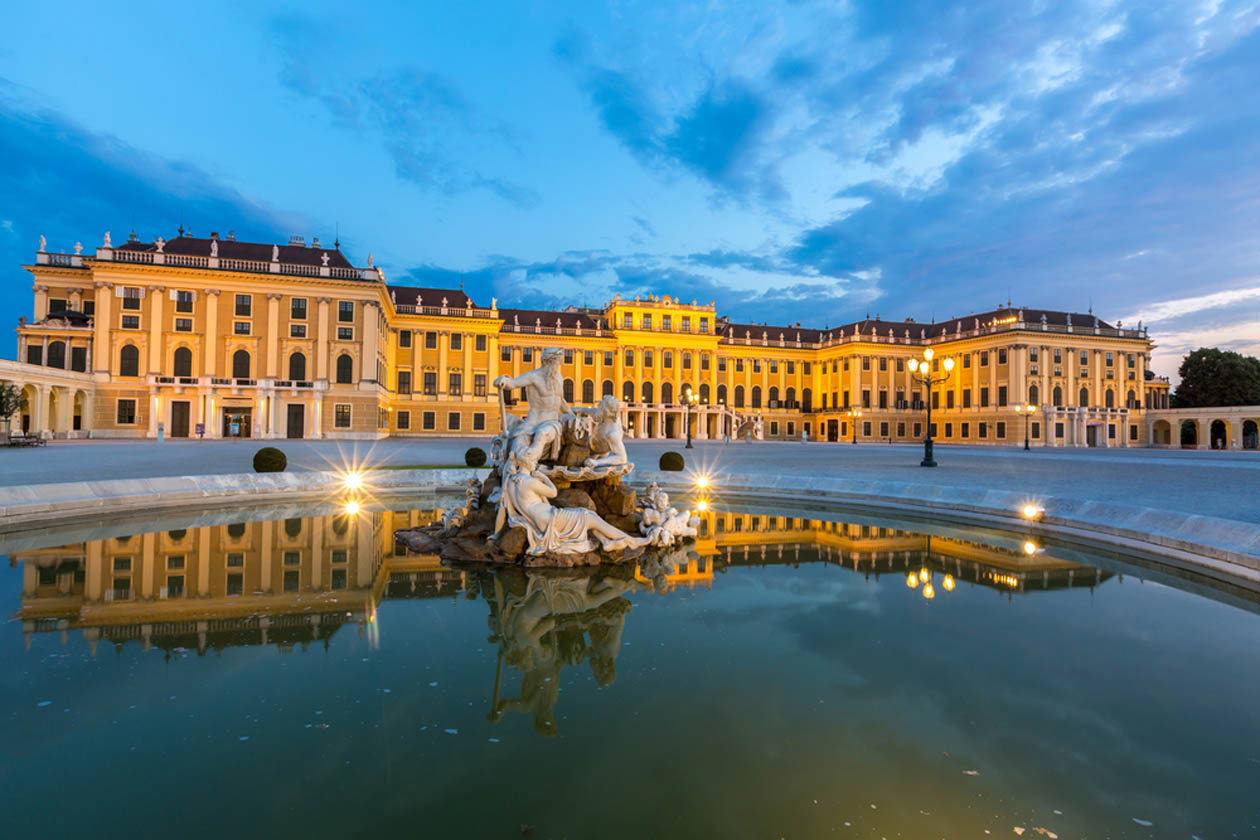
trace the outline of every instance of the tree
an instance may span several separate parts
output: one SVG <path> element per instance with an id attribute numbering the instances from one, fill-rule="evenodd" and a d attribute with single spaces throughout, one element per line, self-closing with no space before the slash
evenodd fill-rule
<path id="1" fill-rule="evenodd" d="M 0 420 L 3 424 L 4 439 L 7 443 L 10 436 L 11 419 L 22 407 L 24 402 L 21 389 L 16 385 L 9 383 L 0 383 Z"/>
<path id="2" fill-rule="evenodd" d="M 1185 357 L 1179 369 L 1181 381 L 1174 394 L 1173 407 L 1178 408 L 1217 406 L 1260 405 L 1260 359 L 1214 348 L 1199 348 Z"/>

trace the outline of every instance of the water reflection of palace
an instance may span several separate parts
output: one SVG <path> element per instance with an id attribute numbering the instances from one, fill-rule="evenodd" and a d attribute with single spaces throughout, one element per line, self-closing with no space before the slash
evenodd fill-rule
<path id="1" fill-rule="evenodd" d="M 561 585 L 523 580 L 506 587 L 501 580 L 444 567 L 436 556 L 408 554 L 393 543 L 393 530 L 432 522 L 440 511 L 384 511 L 205 526 L 125 537 L 113 537 L 11 554 L 10 563 L 23 569 L 22 601 L 18 615 L 29 646 L 32 633 L 81 633 L 94 653 L 100 641 L 204 652 L 232 646 L 274 644 L 285 650 L 327 640 L 347 623 L 366 630 L 382 598 L 485 597 L 492 603 L 492 621 L 512 613 L 505 598 L 537 599 L 535 593 Z M 693 552 L 676 554 L 672 569 L 636 570 L 636 581 L 661 591 L 680 586 L 712 586 L 715 572 L 733 566 L 825 562 L 868 575 L 933 570 L 957 580 L 1012 593 L 1098 584 L 1111 574 L 1052 557 L 950 537 L 920 534 L 893 528 L 757 514 L 706 511 L 701 516 L 700 537 Z M 566 621 L 601 606 L 596 604 L 566 611 Z M 592 668 L 608 668 L 606 652 L 591 660 Z M 494 631 L 506 637 L 510 623 Z"/>

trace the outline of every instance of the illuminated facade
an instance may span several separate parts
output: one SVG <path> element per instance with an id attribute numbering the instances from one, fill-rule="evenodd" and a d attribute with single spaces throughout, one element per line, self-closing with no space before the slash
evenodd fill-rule
<path id="1" fill-rule="evenodd" d="M 462 291 L 389 285 L 379 268 L 353 266 L 338 248 L 294 240 L 283 246 L 235 241 L 233 236 L 196 238 L 182 231 L 171 241 L 105 243 L 90 255 L 41 252 L 27 269 L 34 277 L 34 317 L 18 327 L 19 361 L 0 369 L 0 378 L 23 386 L 27 397 L 20 428 L 57 437 L 151 437 L 371 438 L 383 436 L 493 435 L 502 424 L 494 379 L 536 367 L 544 347 L 563 348 L 566 395 L 576 404 L 592 404 L 608 393 L 623 400 L 625 427 L 638 437 L 715 439 L 745 431 L 770 440 L 920 441 L 926 430 L 926 393 L 913 382 L 906 362 L 932 347 L 936 363 L 954 357 L 954 374 L 930 396 L 937 441 L 1012 446 L 1028 436 L 1034 446 L 1134 446 L 1154 444 L 1150 411 L 1167 408 L 1168 382 L 1148 371 L 1152 343 L 1145 330 L 1107 324 L 1089 314 L 1005 308 L 939 323 L 870 319 L 829 329 L 732 323 L 709 304 L 661 296 L 556 312 L 479 306 Z M 682 400 L 690 390 L 700 398 L 690 413 Z"/>

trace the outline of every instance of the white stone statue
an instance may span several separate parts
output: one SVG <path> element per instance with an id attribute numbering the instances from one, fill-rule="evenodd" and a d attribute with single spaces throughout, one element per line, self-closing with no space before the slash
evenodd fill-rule
<path id="1" fill-rule="evenodd" d="M 43 252 L 47 250 L 47 241 L 45 236 L 41 234 L 39 238 L 39 251 Z"/>
<path id="2" fill-rule="evenodd" d="M 164 247 L 166 243 L 164 239 L 160 236 L 155 239 L 156 253 L 164 253 Z"/>
<path id="3" fill-rule="evenodd" d="M 607 395 L 593 408 L 575 408 L 574 411 L 589 417 L 594 423 L 589 435 L 589 444 L 592 454 L 583 463 L 589 467 L 620 465 L 628 463 L 628 458 L 623 439 L 624 433 L 620 418 L 621 404 L 617 398 L 611 395 Z"/>
<path id="4" fill-rule="evenodd" d="M 321 254 L 321 261 L 323 266 L 328 266 L 329 262 L 329 256 L 326 251 Z"/>
<path id="5" fill-rule="evenodd" d="M 645 500 L 640 527 L 645 537 L 652 545 L 672 546 L 677 539 L 697 536 L 698 532 L 699 519 L 688 512 L 681 512 L 670 506 L 668 494 L 660 490 L 656 484 L 652 483 L 645 494 Z"/>
<path id="6" fill-rule="evenodd" d="M 214 239 L 211 240 L 210 257 L 218 257 L 218 241 Z"/>
<path id="7" fill-rule="evenodd" d="M 274 262 L 279 262 L 279 249 L 278 245 L 273 245 L 271 261 Z"/>
<path id="8" fill-rule="evenodd" d="M 563 351 L 558 348 L 549 348 L 543 352 L 541 367 L 515 377 L 499 376 L 493 382 L 502 397 L 506 391 L 515 388 L 523 388 L 529 407 L 526 417 L 511 427 L 509 450 L 514 453 L 525 448 L 531 449 L 534 464 L 541 459 L 543 452 L 549 449 L 557 458 L 563 435 L 563 417 L 573 418 L 573 413 L 563 396 L 563 382 L 561 370 Z"/>
<path id="9" fill-rule="evenodd" d="M 591 552 L 596 548 L 589 537 L 593 533 L 603 551 L 623 550 L 643 546 L 651 541 L 646 537 L 635 537 L 605 522 L 597 513 L 584 507 L 558 508 L 550 504 L 558 491 L 549 478 L 539 471 L 536 453 L 528 447 L 510 454 L 510 471 L 504 481 L 495 531 L 500 532 L 504 524 L 526 529 L 529 556 Z"/>
<path id="10" fill-rule="evenodd" d="M 107 248 L 112 248 L 111 235 L 110 231 L 106 231 L 104 234 L 103 245 L 102 247 Z"/>

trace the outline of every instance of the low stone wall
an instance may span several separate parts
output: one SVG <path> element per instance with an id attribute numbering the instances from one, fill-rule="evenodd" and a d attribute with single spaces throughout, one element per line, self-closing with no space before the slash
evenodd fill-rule
<path id="1" fill-rule="evenodd" d="M 1177 567 L 1214 576 L 1260 584 L 1260 529 L 1252 523 L 1139 507 L 983 489 L 890 482 L 773 475 L 714 476 L 706 493 L 712 498 L 791 505 L 804 511 L 835 508 L 858 509 L 902 516 L 916 515 L 953 523 L 983 525 L 1081 541 L 1156 558 Z M 683 473 L 644 470 L 631 474 L 637 486 L 652 480 L 671 493 L 697 494 L 694 477 Z M 1045 510 L 1041 518 L 1033 522 L 1023 518 L 1022 507 L 1032 502 Z"/>
<path id="2" fill-rule="evenodd" d="M 282 473 L 209 475 L 46 484 L 0 488 L 0 533 L 37 523 L 66 522 L 150 509 L 171 510 L 264 501 L 326 499 L 343 491 L 343 473 L 328 471 L 299 471 Z M 364 494 L 387 495 L 414 491 L 441 492 L 462 491 L 469 477 L 485 478 L 489 469 L 364 470 Z"/>

